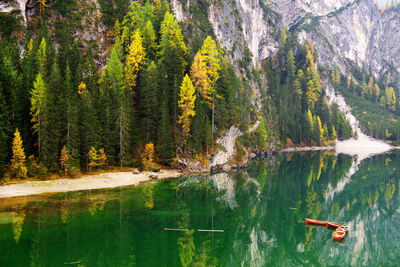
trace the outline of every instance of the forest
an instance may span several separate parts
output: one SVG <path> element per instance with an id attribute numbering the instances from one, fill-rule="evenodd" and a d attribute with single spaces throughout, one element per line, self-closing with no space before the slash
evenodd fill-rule
<path id="1" fill-rule="evenodd" d="M 322 83 L 320 72 L 315 63 L 316 52 L 310 42 L 300 46 L 284 27 L 281 36 L 281 46 L 277 55 L 262 63 L 259 69 L 252 65 L 250 52 L 237 64 L 232 64 L 229 52 L 222 47 L 208 26 L 204 32 L 194 33 L 183 27 L 175 18 L 168 2 L 156 0 L 143 2 L 132 1 L 123 17 L 116 8 L 102 4 L 103 20 L 111 25 L 110 50 L 106 64 L 99 63 L 92 46 L 84 46 L 80 40 L 72 37 L 72 30 L 60 24 L 55 29 L 49 30 L 46 14 L 52 9 L 63 15 L 62 1 L 51 7 L 41 6 L 36 31 L 26 31 L 26 36 L 22 38 L 11 31 L 3 32 L 0 44 L 0 176 L 8 180 L 12 178 L 40 177 L 45 178 L 51 173 L 75 175 L 82 171 L 118 167 L 156 168 L 173 165 L 181 157 L 209 161 L 218 147 L 215 140 L 235 124 L 244 132 L 259 119 L 260 125 L 255 132 L 243 136 L 239 141 L 239 154 L 243 156 L 247 150 L 265 150 L 297 145 L 330 145 L 337 139 L 352 137 L 351 127 L 335 105 L 329 106 Z M 257 109 L 254 103 L 257 99 L 253 85 L 269 89 L 261 90 L 262 109 Z"/>

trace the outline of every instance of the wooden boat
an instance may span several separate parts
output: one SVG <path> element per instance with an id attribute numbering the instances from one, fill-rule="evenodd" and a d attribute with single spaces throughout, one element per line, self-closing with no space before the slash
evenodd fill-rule
<path id="1" fill-rule="evenodd" d="M 341 226 L 342 225 L 332 222 L 326 222 L 327 227 L 335 228 L 335 229 Z"/>
<path id="2" fill-rule="evenodd" d="M 327 222 L 325 221 L 320 221 L 306 218 L 305 221 L 306 223 L 311 224 L 321 225 L 326 226 L 327 224 Z"/>
<path id="3" fill-rule="evenodd" d="M 334 233 L 333 236 L 334 240 L 342 240 L 345 236 L 347 232 L 348 228 L 348 226 L 346 225 L 341 225 L 341 227 L 340 225 Z"/>

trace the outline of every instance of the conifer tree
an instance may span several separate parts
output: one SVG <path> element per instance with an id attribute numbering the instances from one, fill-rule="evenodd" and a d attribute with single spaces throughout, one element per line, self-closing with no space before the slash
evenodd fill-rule
<path id="1" fill-rule="evenodd" d="M 106 164 L 107 158 L 106 154 L 104 150 L 104 148 L 100 148 L 102 149 L 99 149 L 99 160 L 98 164 L 102 169 Z"/>
<path id="2" fill-rule="evenodd" d="M 63 126 L 66 146 L 68 150 L 70 158 L 69 160 L 72 168 L 78 166 L 79 160 L 79 146 L 80 142 L 79 133 L 79 103 L 78 97 L 76 91 L 73 86 L 72 75 L 68 64 L 67 64 L 65 77 L 63 85 L 63 92 L 61 98 L 62 98 L 61 102 L 65 106 L 64 115 Z"/>
<path id="3" fill-rule="evenodd" d="M 338 84 L 342 83 L 341 82 L 341 77 L 339 69 L 337 65 L 335 65 L 335 82 Z"/>
<path id="4" fill-rule="evenodd" d="M 311 141 L 314 130 L 314 123 L 312 114 L 310 110 L 308 110 L 306 114 L 307 131 L 308 132 L 307 136 L 308 134 L 309 141 Z"/>
<path id="5" fill-rule="evenodd" d="M 378 102 L 380 94 L 380 89 L 377 83 L 376 85 L 375 83 L 373 93 L 375 102 Z"/>
<path id="6" fill-rule="evenodd" d="M 31 120 L 33 124 L 33 132 L 37 134 L 37 144 L 39 156 L 40 156 L 41 152 L 42 133 L 43 125 L 45 122 L 45 113 L 46 115 L 45 107 L 46 91 L 46 87 L 42 77 L 41 73 L 39 73 L 36 78 L 33 89 L 31 92 L 31 114 L 32 118 Z"/>
<path id="7" fill-rule="evenodd" d="M 131 44 L 129 48 L 129 53 L 126 59 L 125 72 L 126 79 L 130 87 L 134 88 L 136 86 L 138 73 L 145 58 L 146 54 L 145 50 L 143 46 L 143 40 L 142 38 L 140 29 L 137 29 L 134 33 L 133 35 Z"/>
<path id="8" fill-rule="evenodd" d="M 285 47 L 287 39 L 287 30 L 285 25 L 282 26 L 281 39 L 281 46 L 282 48 Z"/>
<path id="9" fill-rule="evenodd" d="M 61 151 L 60 160 L 61 169 L 64 170 L 64 173 L 68 173 L 68 171 L 70 168 L 69 159 L 68 150 L 66 146 L 64 145 Z"/>
<path id="10" fill-rule="evenodd" d="M 388 87 L 387 89 L 386 87 L 385 93 L 387 104 L 388 109 L 394 111 L 396 111 L 396 95 L 395 95 L 393 87 Z"/>
<path id="11" fill-rule="evenodd" d="M 157 125 L 159 117 L 159 83 L 158 70 L 156 64 L 152 60 L 143 74 L 143 79 L 141 79 L 141 84 L 139 88 L 138 102 L 139 108 L 142 133 L 143 142 L 148 143 L 153 142 L 154 144 L 157 140 Z"/>
<path id="12" fill-rule="evenodd" d="M 25 154 L 21 138 L 18 129 L 16 129 L 13 140 L 12 147 L 13 156 L 11 160 L 11 165 L 10 167 L 12 175 L 16 178 L 20 178 L 21 179 L 26 178 L 27 174 L 27 169 L 25 165 Z"/>
<path id="13" fill-rule="evenodd" d="M 193 83 L 195 88 L 204 99 L 206 99 L 210 90 L 209 87 L 208 76 L 207 76 L 205 63 L 202 59 L 202 57 L 200 51 L 196 53 L 195 57 L 190 69 L 190 77 Z"/>
<path id="14" fill-rule="evenodd" d="M 80 101 L 79 109 L 80 109 L 79 127 L 80 135 L 80 155 L 87 155 L 88 152 L 91 146 L 95 146 L 98 145 L 97 124 L 97 118 L 94 106 L 93 99 L 85 83 L 81 82 L 78 87 L 77 94 L 79 95 Z M 88 166 L 87 157 L 82 157 L 82 159 L 86 168 Z"/>
<path id="15" fill-rule="evenodd" d="M 116 103 L 117 107 L 116 122 L 116 128 L 118 132 L 119 156 L 120 166 L 129 161 L 131 157 L 131 148 L 132 134 L 131 129 L 133 121 L 133 110 L 131 94 L 129 89 L 125 86 L 124 82 L 123 67 L 121 61 L 118 56 L 117 52 L 118 48 L 118 39 L 112 50 L 110 59 L 106 69 L 108 75 L 111 79 L 111 85 L 115 95 L 117 101 Z M 137 35 L 138 31 L 134 34 Z"/>
<path id="16" fill-rule="evenodd" d="M 214 133 L 214 128 L 215 114 L 214 110 L 215 106 L 214 100 L 215 96 L 215 84 L 219 78 L 219 72 L 221 69 L 220 61 L 219 59 L 217 46 L 214 40 L 209 36 L 204 40 L 203 46 L 200 51 L 205 67 L 205 69 L 208 79 L 209 90 L 205 92 L 204 97 L 207 103 L 208 102 L 212 109 L 212 123 L 211 121 L 212 129 L 212 133 Z"/>
<path id="17" fill-rule="evenodd" d="M 293 80 L 295 77 L 296 72 L 296 68 L 295 64 L 294 57 L 292 50 L 291 49 L 288 53 L 286 63 L 287 61 L 287 68 L 286 66 L 289 75 L 289 79 Z"/>
<path id="18" fill-rule="evenodd" d="M 8 106 L 7 107 L 3 94 L 2 85 L 0 82 L 0 179 L 2 178 L 5 172 L 4 168 L 8 157 L 8 146 L 9 136 L 8 131 L 9 127 Z"/>
<path id="19" fill-rule="evenodd" d="M 114 26 L 114 38 L 117 39 L 115 38 L 120 38 L 121 34 L 121 25 L 119 21 L 119 19 L 117 19 Z"/>
<path id="20" fill-rule="evenodd" d="M 41 153 L 40 160 L 44 163 L 47 168 L 58 168 L 57 159 L 58 161 L 58 155 L 61 147 L 62 127 L 63 111 L 61 107 L 61 101 L 60 97 L 61 93 L 60 86 L 62 82 L 58 65 L 55 60 L 54 62 L 46 84 L 45 99 L 44 101 L 45 105 L 44 110 L 46 111 L 42 119 L 45 118 L 43 121 L 41 136 L 42 141 L 41 144 Z"/>
<path id="21" fill-rule="evenodd" d="M 196 96 L 194 87 L 187 73 L 182 82 L 180 89 L 180 94 L 179 92 L 180 99 L 178 103 L 179 107 L 181 110 L 181 114 L 179 117 L 178 123 L 181 125 L 184 137 L 189 136 L 190 128 L 192 122 L 192 118 L 196 115 L 194 108 L 195 108 L 195 102 Z"/>
<path id="22" fill-rule="evenodd" d="M 89 169 L 90 170 L 92 170 L 98 166 L 99 155 L 98 154 L 97 150 L 92 146 L 88 153 L 89 165 L 88 163 Z"/>
<path id="23" fill-rule="evenodd" d="M 148 20 L 143 30 L 143 43 L 144 49 L 150 59 L 155 59 L 156 47 L 156 33 L 154 30 L 153 24 L 152 24 L 151 20 Z"/>
<path id="24" fill-rule="evenodd" d="M 187 48 L 184 42 L 182 33 L 179 24 L 176 20 L 173 15 L 166 11 L 163 22 L 161 24 L 160 35 L 160 40 L 158 56 L 159 60 L 158 62 L 161 80 L 161 89 L 168 99 L 169 108 L 171 113 L 173 126 L 176 126 L 178 118 L 178 99 L 179 87 L 182 80 L 185 69 L 187 65 Z"/>
<path id="25" fill-rule="evenodd" d="M 43 74 L 41 75 L 47 76 L 46 66 L 47 64 L 47 43 L 45 39 L 46 38 L 42 38 L 40 44 L 37 54 L 39 66 L 39 71 Z"/>
<path id="26" fill-rule="evenodd" d="M 158 132 L 158 141 L 157 148 L 159 159 L 161 164 L 170 165 L 175 154 L 174 149 L 173 137 L 171 128 L 169 112 L 168 107 L 168 101 L 165 92 L 162 97 L 161 104 L 161 115 Z"/>
<path id="27" fill-rule="evenodd" d="M 351 85 L 352 79 L 352 78 L 350 74 L 349 75 L 347 79 L 347 87 L 349 90 Z"/>

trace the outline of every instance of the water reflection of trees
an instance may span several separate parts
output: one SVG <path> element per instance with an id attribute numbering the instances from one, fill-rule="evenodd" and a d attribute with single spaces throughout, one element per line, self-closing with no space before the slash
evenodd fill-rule
<path id="1" fill-rule="evenodd" d="M 16 217 L 24 211 L 25 217 L 21 225 L 23 242 L 16 243 L 13 228 L 18 229 L 17 224 L 9 223 L 10 237 L 0 235 L 0 250 L 6 251 L 11 239 L 15 248 L 12 257 L 29 249 L 28 258 L 21 257 L 21 266 L 35 265 L 52 266 L 62 263 L 80 260 L 83 266 L 156 266 L 162 263 L 169 266 L 266 266 L 319 265 L 323 260 L 328 265 L 358 265 L 362 259 L 368 265 L 377 266 L 383 259 L 394 260 L 395 254 L 387 254 L 400 238 L 397 229 L 399 219 L 400 185 L 398 167 L 400 159 L 397 153 L 365 159 L 359 166 L 348 182 L 327 201 L 327 194 L 342 185 L 353 165 L 353 158 L 346 156 L 336 156 L 331 153 L 314 152 L 273 158 L 262 161 L 250 161 L 247 171 L 209 175 L 198 175 L 186 178 L 146 184 L 133 188 L 73 193 L 58 196 L 42 202 L 27 203 L 24 207 L 8 207 Z M 322 229 L 304 227 L 304 217 L 310 217 L 350 223 L 350 233 L 343 244 L 332 244 L 332 233 Z M 189 229 L 187 232 L 163 231 L 165 227 Z M 196 229 L 223 229 L 223 233 L 200 232 Z M 57 239 L 57 247 L 53 242 Z"/>

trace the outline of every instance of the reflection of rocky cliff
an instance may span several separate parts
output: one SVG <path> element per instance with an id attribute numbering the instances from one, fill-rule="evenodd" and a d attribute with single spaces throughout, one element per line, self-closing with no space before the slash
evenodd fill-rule
<path id="1" fill-rule="evenodd" d="M 400 153 L 372 157 L 363 161 L 351 177 L 347 175 L 355 160 L 348 156 L 336 156 L 332 153 L 313 152 L 283 156 L 260 161 L 250 161 L 247 172 L 220 173 L 212 176 L 202 175 L 162 181 L 130 188 L 101 191 L 71 193 L 46 200 L 34 199 L 23 206 L 25 217 L 20 241 L 16 243 L 13 234 L 12 220 L 4 221 L 0 226 L 0 250 L 10 251 L 7 260 L 20 255 L 22 266 L 28 266 L 32 263 L 55 267 L 59 263 L 80 261 L 87 266 L 127 266 L 135 264 L 142 266 L 157 266 L 161 263 L 170 266 L 296 266 L 325 265 L 366 266 L 391 265 L 397 258 L 396 247 L 400 238 L 397 230 L 400 219 L 400 179 L 399 171 Z M 350 230 L 345 242 L 340 244 L 332 243 L 332 231 L 322 228 L 309 228 L 304 225 L 305 217 L 349 223 Z M 21 209 L 17 201 L 15 205 L 8 204 L 0 205 L 0 215 L 18 215 Z M 330 188 L 338 188 L 343 179 L 351 180 L 326 201 Z M 199 232 L 198 229 L 221 229 L 225 232 Z M 166 227 L 187 229 L 189 231 L 164 231 Z M 31 255 L 26 255 L 27 245 Z M 147 204 L 153 200 L 151 209 Z M 6 228 L 8 235 L 1 231 Z M 52 246 L 56 240 L 58 245 Z"/>

